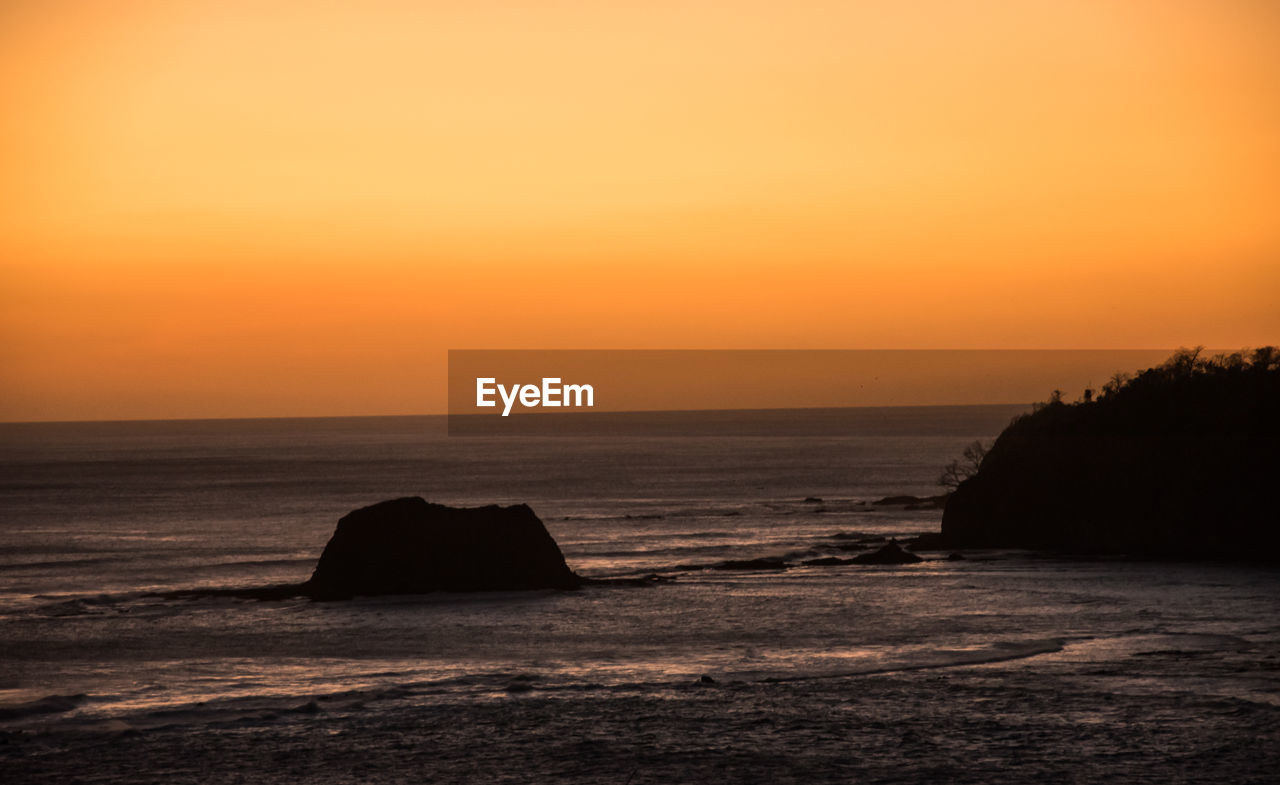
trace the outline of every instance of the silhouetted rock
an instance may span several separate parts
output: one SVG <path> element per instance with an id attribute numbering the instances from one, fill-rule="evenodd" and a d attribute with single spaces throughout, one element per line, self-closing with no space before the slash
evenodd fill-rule
<path id="1" fill-rule="evenodd" d="M 947 561 L 954 561 L 965 560 L 966 558 L 963 554 L 956 552 L 951 552 L 946 558 Z"/>
<path id="2" fill-rule="evenodd" d="M 1096 398 L 1069 405 L 1058 397 L 1008 426 L 981 461 L 977 474 L 960 483 L 945 508 L 941 534 L 952 547 L 1012 547 L 1056 551 L 1202 559 L 1280 561 L 1280 527 L 1276 527 L 1276 477 L 1280 475 L 1280 357 L 1274 349 L 1260 349 L 1249 358 L 1238 355 L 1206 361 L 1187 350 L 1128 381 L 1118 377 Z"/>
<path id="3" fill-rule="evenodd" d="M 945 504 L 949 494 L 942 494 L 937 496 L 921 497 L 909 495 L 902 495 L 890 496 L 871 502 L 872 506 L 901 506 L 908 510 L 931 509 L 941 509 Z"/>
<path id="4" fill-rule="evenodd" d="M 716 680 L 710 676 L 705 674 L 700 676 L 699 681 L 700 684 L 708 685 L 716 683 Z"/>
<path id="5" fill-rule="evenodd" d="M 874 506 L 888 506 L 890 505 L 897 506 L 915 503 L 920 501 L 919 497 L 909 495 L 888 496 L 872 502 Z"/>
<path id="6" fill-rule="evenodd" d="M 886 542 L 886 537 L 878 535 L 869 535 L 857 532 L 840 532 L 831 535 L 832 539 L 845 540 L 854 540 L 861 543 Z"/>
<path id="7" fill-rule="evenodd" d="M 850 563 L 850 560 L 836 557 L 823 557 L 821 558 L 816 558 L 803 561 L 802 564 L 806 566 L 832 566 Z"/>
<path id="8" fill-rule="evenodd" d="M 580 577 L 581 584 L 594 586 L 605 587 L 652 586 L 659 584 L 673 582 L 675 578 L 665 575 L 651 573 L 642 576 L 630 577 L 618 577 L 592 578 Z M 674 568 L 675 570 L 703 569 L 703 567 L 694 567 L 686 565 Z"/>
<path id="9" fill-rule="evenodd" d="M 353 511 L 342 518 L 324 550 L 310 580 L 303 586 L 305 594 L 317 599 L 339 599 L 359 595 L 411 594 L 441 591 L 519 590 L 553 588 L 566 589 L 581 586 L 582 580 L 567 567 L 560 549 L 529 506 L 458 508 L 429 503 L 418 496 L 387 501 Z"/>
<path id="10" fill-rule="evenodd" d="M 850 562 L 860 564 L 910 564 L 920 562 L 924 560 L 917 555 L 903 549 L 896 541 L 891 539 L 886 545 L 874 552 L 860 555 L 852 558 Z"/>
<path id="11" fill-rule="evenodd" d="M 914 550 L 943 550 L 950 546 L 947 540 L 941 533 L 922 533 L 908 541 L 908 547 Z"/>

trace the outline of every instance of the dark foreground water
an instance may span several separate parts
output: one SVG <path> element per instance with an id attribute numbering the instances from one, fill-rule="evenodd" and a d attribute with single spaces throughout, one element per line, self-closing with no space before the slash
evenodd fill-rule
<path id="1" fill-rule="evenodd" d="M 902 567 L 818 566 L 746 573 L 702 568 L 725 560 L 779 555 L 793 562 L 872 547 L 871 538 L 937 529 L 939 512 L 867 505 L 886 494 L 932 494 L 938 469 L 974 438 L 992 438 L 1016 407 L 860 413 L 822 437 L 447 438 L 430 418 L 0 426 L 0 780 L 8 782 L 1028 782 L 1273 782 L 1280 767 L 1280 570 L 1243 566 L 1050 560 L 1023 553 L 990 552 Z M 339 516 L 354 507 L 406 493 L 454 504 L 530 502 L 577 570 L 589 576 L 663 575 L 670 580 L 650 586 L 590 587 L 579 591 L 425 596 L 327 603 L 158 598 L 150 593 L 180 588 L 251 586 L 305 579 Z"/>

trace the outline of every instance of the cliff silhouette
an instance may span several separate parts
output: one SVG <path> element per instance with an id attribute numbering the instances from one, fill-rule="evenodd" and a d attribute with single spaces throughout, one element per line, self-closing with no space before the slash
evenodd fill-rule
<path id="1" fill-rule="evenodd" d="M 1060 394 L 1010 424 L 983 457 L 974 474 L 960 482 L 944 508 L 941 539 L 950 547 L 1012 547 L 1064 552 L 1179 558 L 1280 562 L 1280 518 L 1275 509 L 1280 482 L 1280 352 L 1269 346 L 1249 352 L 1203 358 L 1201 350 L 1181 350 L 1161 365 L 1133 376 L 1117 375 L 1096 395 L 1088 389 L 1077 403 L 1063 403 Z"/>

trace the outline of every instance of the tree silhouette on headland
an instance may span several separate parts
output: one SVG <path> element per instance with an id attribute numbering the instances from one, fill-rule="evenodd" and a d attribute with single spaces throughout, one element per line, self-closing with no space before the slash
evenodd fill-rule
<path id="1" fill-rule="evenodd" d="M 1060 393 L 1014 421 L 997 439 L 973 475 L 959 482 L 944 511 L 943 536 L 955 545 L 1015 547 L 1204 558 L 1280 560 L 1280 529 L 1275 512 L 1275 479 L 1280 469 L 1280 352 L 1270 346 L 1248 351 L 1206 357 L 1203 348 L 1179 350 L 1160 365 L 1133 375 L 1117 374 L 1095 394 L 1067 404 Z"/>
<path id="2" fill-rule="evenodd" d="M 960 459 L 954 460 L 945 467 L 937 482 L 951 493 L 964 481 L 977 474 L 988 449 L 981 441 L 976 440 L 965 448 Z"/>

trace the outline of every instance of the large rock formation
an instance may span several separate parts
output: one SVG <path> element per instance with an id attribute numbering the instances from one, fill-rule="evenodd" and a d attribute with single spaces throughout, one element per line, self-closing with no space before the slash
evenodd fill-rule
<path id="1" fill-rule="evenodd" d="M 1280 529 L 1276 512 L 1276 477 L 1280 475 L 1280 363 L 1275 351 L 1263 349 L 1248 358 L 1237 356 L 1206 361 L 1187 351 L 1129 381 L 1115 379 L 1099 398 L 1068 405 L 1056 400 L 1015 421 L 997 439 L 974 476 L 961 483 L 945 506 L 941 538 L 948 547 L 1003 547 L 1164 557 L 1280 561 Z"/>
<path id="2" fill-rule="evenodd" d="M 567 567 L 562 553 L 542 523 L 528 506 L 457 508 L 429 503 L 417 496 L 382 502 L 344 515 L 325 548 L 310 580 L 303 587 L 303 593 L 317 599 L 337 599 L 360 595 L 412 594 L 439 591 L 517 590 L 576 587 L 583 581 Z"/>

